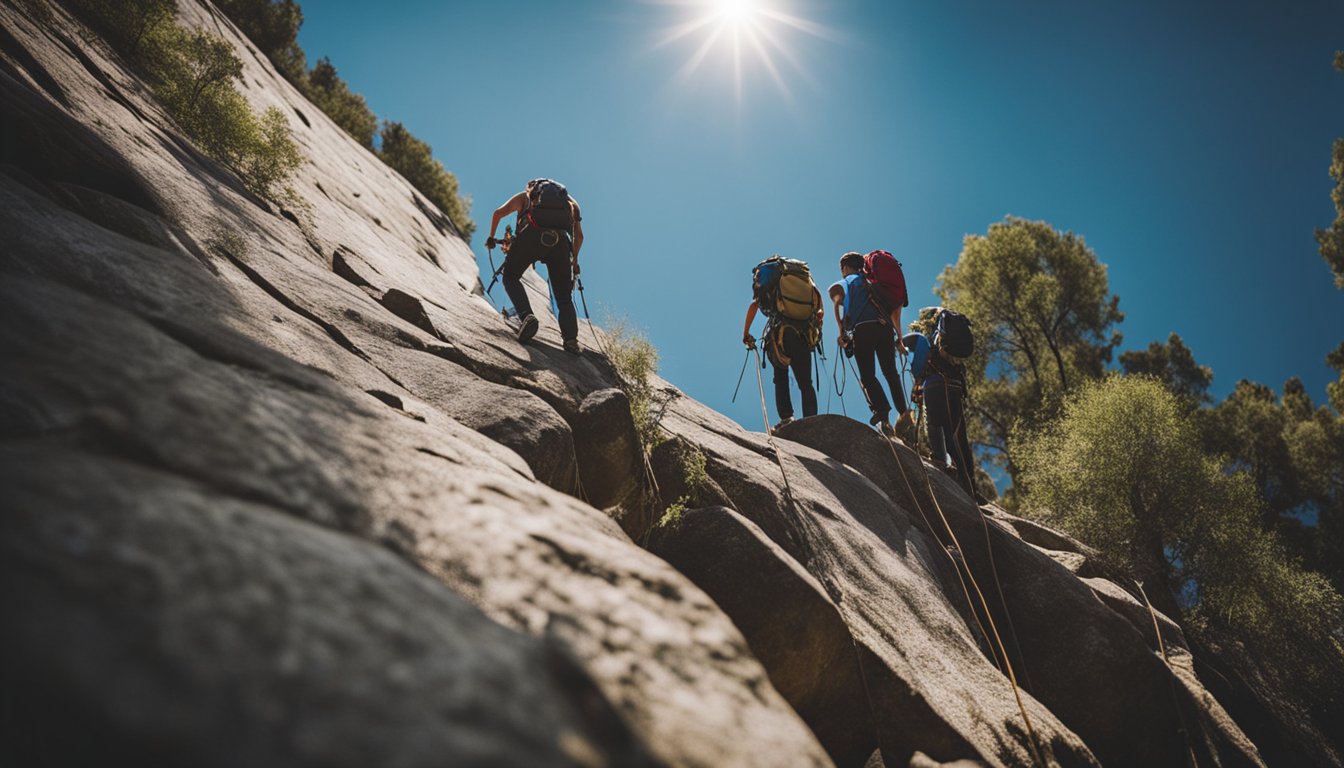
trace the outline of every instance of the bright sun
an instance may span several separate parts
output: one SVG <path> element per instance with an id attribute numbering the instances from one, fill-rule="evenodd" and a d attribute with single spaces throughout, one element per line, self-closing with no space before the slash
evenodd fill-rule
<path id="1" fill-rule="evenodd" d="M 752 0 L 717 0 L 718 12 L 722 20 L 729 25 L 746 25 L 752 22 L 757 11 L 757 3 Z"/>
<path id="2" fill-rule="evenodd" d="M 766 71 L 786 98 L 791 96 L 784 74 L 776 63 L 777 59 L 784 59 L 799 76 L 809 76 L 796 55 L 790 36 L 799 33 L 821 38 L 832 38 L 833 34 L 826 28 L 782 9 L 786 0 L 648 0 L 657 4 L 689 8 L 689 18 L 685 16 L 664 32 L 654 47 L 661 47 L 696 39 L 698 44 L 678 75 L 682 81 L 689 81 L 713 52 L 718 54 L 717 59 L 726 62 L 731 69 L 738 103 L 742 101 L 744 74 L 744 53 L 754 56 L 754 61 Z"/>

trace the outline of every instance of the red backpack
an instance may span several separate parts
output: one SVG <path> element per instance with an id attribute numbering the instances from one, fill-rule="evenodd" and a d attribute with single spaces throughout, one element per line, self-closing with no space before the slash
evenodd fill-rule
<path id="1" fill-rule="evenodd" d="M 895 307 L 908 307 L 908 296 L 901 264 L 888 252 L 881 250 L 875 250 L 864 256 L 862 274 L 869 287 L 872 298 L 882 311 L 884 322 Z"/>

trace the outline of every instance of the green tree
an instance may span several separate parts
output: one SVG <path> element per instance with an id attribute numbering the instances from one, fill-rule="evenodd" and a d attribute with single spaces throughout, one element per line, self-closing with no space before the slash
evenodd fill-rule
<path id="1" fill-rule="evenodd" d="M 1344 289 L 1344 138 L 1334 140 L 1332 151 L 1332 159 L 1329 170 L 1330 175 L 1336 183 L 1331 195 L 1337 213 L 1334 221 L 1328 229 L 1316 231 L 1320 254 L 1330 267 L 1334 275 L 1336 287 Z M 1336 70 L 1344 72 L 1344 50 L 1335 53 L 1334 66 Z"/>
<path id="2" fill-rule="evenodd" d="M 177 10 L 176 0 L 72 0 L 70 6 L 82 20 L 106 39 L 110 45 L 133 61 L 141 58 L 146 52 L 146 47 L 152 44 L 154 31 L 174 22 Z"/>
<path id="3" fill-rule="evenodd" d="M 464 239 L 469 240 L 476 227 L 470 216 L 470 199 L 460 196 L 456 177 L 432 156 L 432 150 L 430 146 L 410 133 L 400 122 L 384 122 L 381 134 L 381 146 L 379 153 L 385 163 L 403 176 L 432 203 L 445 213 Z"/>
<path id="4" fill-rule="evenodd" d="M 1260 497 L 1249 474 L 1227 471 L 1223 462 L 1202 450 L 1197 423 L 1178 397 L 1153 378 L 1114 376 L 1084 385 L 1067 400 L 1059 419 L 1022 439 L 1016 450 L 1024 479 L 1023 512 L 1059 526 L 1097 549 L 1103 558 L 1143 582 L 1155 605 L 1216 645 L 1229 638 L 1267 666 L 1279 692 L 1319 704 L 1336 695 L 1344 681 L 1344 652 L 1333 634 L 1340 631 L 1344 602 L 1322 576 L 1304 569 L 1260 523 Z"/>
<path id="5" fill-rule="evenodd" d="M 973 319 L 978 348 L 968 367 L 971 390 L 972 434 L 978 443 L 993 450 L 990 458 L 1004 466 L 1016 485 L 1018 471 L 1010 448 L 1013 431 L 1037 426 L 1053 414 L 1064 393 L 1079 384 L 1102 375 L 1121 336 L 1112 327 L 1123 319 L 1116 297 L 1109 292 L 1106 268 L 1080 237 L 1053 229 L 1049 224 L 1012 217 L 990 226 L 988 234 L 967 236 L 957 263 L 944 268 L 936 290 L 943 303 Z"/>
<path id="6" fill-rule="evenodd" d="M 318 61 L 308 75 L 307 96 L 338 125 L 361 144 L 370 150 L 374 148 L 373 138 L 377 130 L 377 119 L 361 95 L 351 92 L 346 82 L 340 77 L 328 58 L 324 57 Z"/>
<path id="7" fill-rule="evenodd" d="M 1160 381 L 1192 409 L 1213 402 L 1207 391 L 1212 382 L 1213 374 L 1211 369 L 1196 362 L 1192 352 L 1177 333 L 1172 332 L 1165 344 L 1153 342 L 1144 350 L 1133 350 L 1122 353 L 1119 357 L 1121 368 L 1126 374 L 1150 376 Z"/>
<path id="8" fill-rule="evenodd" d="M 216 5 L 271 62 L 283 76 L 302 91 L 305 86 L 307 71 L 305 54 L 298 42 L 298 34 L 303 22 L 303 14 L 300 6 L 292 0 L 217 0 Z"/>

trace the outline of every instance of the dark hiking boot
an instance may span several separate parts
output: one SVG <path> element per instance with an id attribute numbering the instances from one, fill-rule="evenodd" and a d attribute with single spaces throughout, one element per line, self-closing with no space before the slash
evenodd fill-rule
<path id="1" fill-rule="evenodd" d="M 581 349 L 577 339 L 566 339 L 563 343 L 563 347 L 566 352 L 576 356 L 581 354 Z"/>
<path id="2" fill-rule="evenodd" d="M 539 328 L 539 322 L 534 315 L 530 314 L 523 318 L 518 333 L 517 338 L 520 343 L 525 343 L 535 336 Z"/>

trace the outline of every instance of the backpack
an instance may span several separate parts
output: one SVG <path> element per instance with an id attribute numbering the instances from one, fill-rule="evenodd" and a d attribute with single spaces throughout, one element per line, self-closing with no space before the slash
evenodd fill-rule
<path id="1" fill-rule="evenodd" d="M 555 229 L 569 231 L 572 226 L 572 211 L 569 194 L 563 185 L 551 179 L 539 178 L 528 182 L 526 188 L 529 204 L 524 221 L 530 226 L 539 229 Z"/>
<path id="2" fill-rule="evenodd" d="M 864 256 L 862 273 L 873 300 L 882 310 L 882 319 L 886 323 L 892 311 L 897 307 L 908 307 L 908 295 L 901 265 L 890 253 L 882 250 L 875 250 Z"/>
<path id="3" fill-rule="evenodd" d="M 761 311 L 767 318 L 787 320 L 799 324 L 813 324 L 817 313 L 821 307 L 808 265 L 804 262 L 775 255 L 759 263 L 753 270 L 753 295 Z"/>
<path id="4" fill-rule="evenodd" d="M 952 363 L 959 364 L 973 354 L 974 342 L 970 319 L 959 313 L 943 307 L 937 314 L 931 340 L 931 346 Z"/>
<path id="5" fill-rule="evenodd" d="M 816 321 L 816 315 L 821 307 L 808 265 L 804 262 L 775 255 L 759 263 L 753 270 L 753 295 L 761 312 L 769 319 L 763 335 L 767 356 L 775 366 L 789 367 L 792 358 L 785 352 L 785 334 L 800 333 L 809 351 L 821 342 L 821 324 Z"/>

